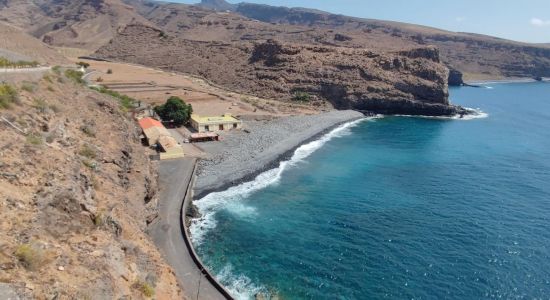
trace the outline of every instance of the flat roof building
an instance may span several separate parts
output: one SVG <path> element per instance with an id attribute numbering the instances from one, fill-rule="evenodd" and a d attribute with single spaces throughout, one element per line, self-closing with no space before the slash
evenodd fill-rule
<path id="1" fill-rule="evenodd" d="M 225 115 L 219 116 L 210 117 L 206 116 L 200 116 L 197 114 L 192 114 L 191 119 L 191 125 L 198 133 L 220 131 L 236 129 L 242 129 L 242 121 L 234 117 L 231 114 L 227 113 Z"/>

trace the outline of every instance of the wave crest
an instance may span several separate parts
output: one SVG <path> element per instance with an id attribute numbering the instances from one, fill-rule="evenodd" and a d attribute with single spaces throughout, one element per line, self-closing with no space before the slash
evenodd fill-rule
<path id="1" fill-rule="evenodd" d="M 302 161 L 324 145 L 331 139 L 351 134 L 351 128 L 366 120 L 374 118 L 363 118 L 358 120 L 343 124 L 323 136 L 319 139 L 303 145 L 296 149 L 293 155 L 289 160 L 281 162 L 277 168 L 261 173 L 252 181 L 243 183 L 221 192 L 215 192 L 210 194 L 199 200 L 194 203 L 203 217 L 192 220 L 190 227 L 191 239 L 196 246 L 201 244 L 207 232 L 215 228 L 217 224 L 215 214 L 222 209 L 227 209 L 230 211 L 238 211 L 244 213 L 253 213 L 256 211 L 251 207 L 247 207 L 239 202 L 248 197 L 253 193 L 257 191 L 279 182 L 284 171 Z M 238 206 L 242 207 L 239 209 L 235 208 Z"/>

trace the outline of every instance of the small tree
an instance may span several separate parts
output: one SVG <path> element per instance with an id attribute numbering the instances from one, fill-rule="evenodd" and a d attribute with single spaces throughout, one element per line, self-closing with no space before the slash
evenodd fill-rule
<path id="1" fill-rule="evenodd" d="M 83 61 L 79 62 L 78 61 L 77 65 L 86 69 L 86 68 L 90 67 L 90 64 L 85 62 L 81 62 Z"/>
<path id="2" fill-rule="evenodd" d="M 172 121 L 176 126 L 180 126 L 186 124 L 189 120 L 193 111 L 191 104 L 186 104 L 181 98 L 174 96 L 167 99 L 165 104 L 158 106 L 154 108 L 155 112 L 165 121 Z"/>

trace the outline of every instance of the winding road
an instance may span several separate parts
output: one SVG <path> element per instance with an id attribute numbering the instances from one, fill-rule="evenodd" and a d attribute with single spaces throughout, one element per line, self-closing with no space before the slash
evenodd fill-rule
<path id="1" fill-rule="evenodd" d="M 160 190 L 159 217 L 149 226 L 149 234 L 161 251 L 167 261 L 173 268 L 186 297 L 190 299 L 211 299 L 215 300 L 220 299 L 228 299 L 209 281 L 205 272 L 201 271 L 194 260 L 191 252 L 185 241 L 183 221 L 181 212 L 187 192 L 193 178 L 193 172 L 196 161 L 195 157 L 175 160 L 160 161 L 159 166 L 159 180 Z"/>

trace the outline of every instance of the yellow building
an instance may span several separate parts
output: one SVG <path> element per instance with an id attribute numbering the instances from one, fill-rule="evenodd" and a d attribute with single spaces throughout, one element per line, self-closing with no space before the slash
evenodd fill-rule
<path id="1" fill-rule="evenodd" d="M 191 119 L 191 124 L 194 129 L 199 133 L 206 132 L 220 131 L 236 129 L 242 129 L 242 121 L 234 117 L 231 114 L 227 113 L 225 115 L 212 117 L 200 116 L 196 114 L 192 114 Z"/>

